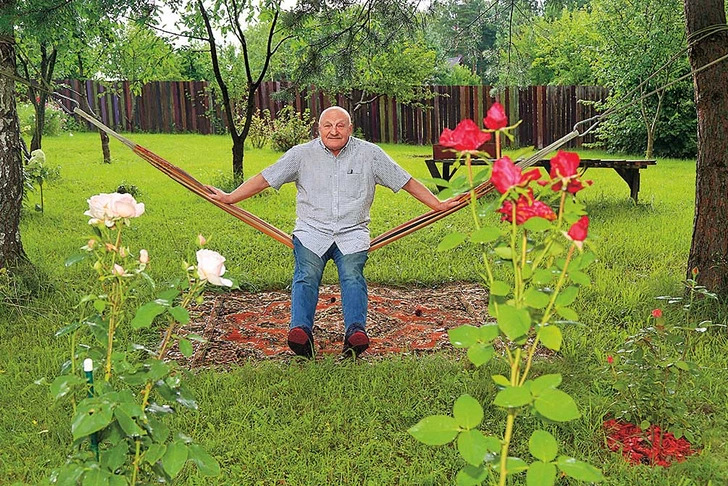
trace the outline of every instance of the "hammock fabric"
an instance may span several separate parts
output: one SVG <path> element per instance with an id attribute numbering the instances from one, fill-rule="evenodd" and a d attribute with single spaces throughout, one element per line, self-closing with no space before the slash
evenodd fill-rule
<path id="1" fill-rule="evenodd" d="M 158 155 L 122 136 L 100 122 L 76 106 L 73 112 L 106 133 L 112 136 L 134 151 L 137 155 L 168 176 L 192 192 L 203 198 L 256 229 L 289 247 L 293 248 L 292 237 L 283 231 L 249 212 L 235 205 L 221 202 L 212 198 L 205 186 L 185 171 L 167 161 Z M 459 196 L 457 205 L 445 211 L 439 211 L 431 210 L 384 233 L 371 240 L 369 251 L 373 251 L 427 226 L 467 206 L 470 200 L 470 193 Z M 531 166 L 537 162 L 541 157 L 580 135 L 577 129 L 528 158 L 517 163 L 523 169 Z M 476 200 L 492 191 L 495 187 L 487 180 L 474 189 Z"/>

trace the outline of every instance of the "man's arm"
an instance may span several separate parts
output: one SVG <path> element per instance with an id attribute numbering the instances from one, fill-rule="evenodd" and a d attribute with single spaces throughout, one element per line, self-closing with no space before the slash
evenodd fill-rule
<path id="1" fill-rule="evenodd" d="M 432 209 L 438 211 L 444 211 L 457 205 L 460 201 L 456 198 L 452 198 L 445 201 L 441 201 L 425 186 L 420 182 L 413 178 L 410 178 L 408 182 L 402 188 L 418 200 Z"/>
<path id="2" fill-rule="evenodd" d="M 259 173 L 241 184 L 229 194 L 213 186 L 207 185 L 204 187 L 210 192 L 211 198 L 229 204 L 234 204 L 257 194 L 270 186 L 264 177 Z"/>

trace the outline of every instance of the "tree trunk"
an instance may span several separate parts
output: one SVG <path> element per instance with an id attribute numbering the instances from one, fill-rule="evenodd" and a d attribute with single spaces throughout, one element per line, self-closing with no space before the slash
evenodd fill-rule
<path id="1" fill-rule="evenodd" d="M 694 90 L 697 110 L 698 144 L 698 155 L 696 167 L 696 203 L 692 242 L 688 262 L 687 276 L 691 277 L 691 269 L 698 268 L 698 282 L 716 293 L 728 295 L 728 216 L 728 136 L 728 59 L 699 72 L 694 71 L 728 53 L 728 32 L 724 30 L 714 33 L 691 46 L 688 54 L 693 71 Z M 726 19 L 724 0 L 684 0 L 684 7 L 688 40 L 695 33 L 711 26 L 721 26 L 725 29 Z"/>
<path id="2" fill-rule="evenodd" d="M 34 104 L 35 117 L 34 130 L 31 142 L 31 146 L 30 148 L 31 152 L 42 148 L 42 141 L 43 131 L 45 124 L 45 107 L 47 100 L 47 94 L 34 89 L 29 90 L 31 95 L 33 106 Z"/>
<path id="3" fill-rule="evenodd" d="M 21 241 L 19 227 L 23 191 L 21 147 L 19 126 L 15 98 L 15 83 L 10 77 L 0 76 L 0 267 L 14 267 L 26 259 Z M 15 58 L 15 44 L 12 26 L 6 30 L 0 31 L 0 68 L 13 73 L 16 71 Z M 0 12 L 10 7 L 13 1 L 0 0 Z"/>

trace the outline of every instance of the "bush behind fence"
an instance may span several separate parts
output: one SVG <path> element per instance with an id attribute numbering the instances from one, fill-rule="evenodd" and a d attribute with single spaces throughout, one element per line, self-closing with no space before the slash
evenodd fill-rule
<path id="1" fill-rule="evenodd" d="M 355 128 L 361 131 L 366 139 L 373 142 L 404 143 L 423 145 L 436 143 L 443 128 L 454 128 L 461 119 L 470 118 L 480 124 L 492 102 L 498 101 L 503 104 L 511 121 L 523 120 L 516 132 L 516 145 L 542 147 L 569 133 L 576 123 L 598 114 L 591 102 L 604 99 L 609 92 L 606 88 L 595 86 L 535 86 L 495 90 L 490 86 L 431 86 L 433 97 L 416 105 L 405 105 L 388 96 L 382 96 L 354 111 L 354 103 L 344 95 L 329 96 L 314 87 L 296 91 L 290 82 L 264 82 L 254 100 L 257 109 L 269 109 L 273 117 L 287 105 L 292 105 L 298 113 L 308 109 L 315 117 L 322 109 L 335 104 L 345 107 L 351 112 Z M 109 82 L 61 80 L 69 88 L 60 88 L 59 93 L 78 101 L 82 93 L 87 93 L 88 101 L 105 124 L 118 131 L 130 132 L 175 133 L 189 132 L 202 134 L 225 133 L 227 125 L 220 101 L 205 81 L 163 81 L 146 83 L 136 95 L 127 81 Z M 573 148 L 594 140 L 591 133 L 566 145 Z M 355 92 L 351 99 L 359 99 L 360 93 Z"/>

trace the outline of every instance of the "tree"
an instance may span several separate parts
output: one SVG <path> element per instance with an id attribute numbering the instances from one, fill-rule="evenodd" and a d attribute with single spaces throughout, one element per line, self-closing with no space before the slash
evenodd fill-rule
<path id="1" fill-rule="evenodd" d="M 19 227 L 23 189 L 20 133 L 15 100 L 15 82 L 11 77 L 0 74 L 0 268 L 14 267 L 26 259 L 21 241 Z M 13 17 L 6 14 L 14 8 L 14 0 L 0 0 L 0 20 L 0 35 L 0 70 L 10 73 L 15 73 L 15 49 L 13 25 L 6 20 Z"/>
<path id="2" fill-rule="evenodd" d="M 724 230 L 728 225 L 728 129 L 728 44 L 728 34 L 724 0 L 684 0 L 685 24 L 690 43 L 689 58 L 693 72 L 694 90 L 697 113 L 698 153 L 696 168 L 696 205 L 691 246 L 688 262 L 688 278 L 692 277 L 690 269 L 699 269 L 698 281 L 713 291 L 723 295 L 728 294 L 728 239 Z M 709 67 L 710 62 L 721 61 Z"/>
<path id="3" fill-rule="evenodd" d="M 592 0 L 592 11 L 597 29 L 605 41 L 601 49 L 596 71 L 600 84 L 609 87 L 612 91 L 606 106 L 617 108 L 633 99 L 637 100 L 634 115 L 629 112 L 621 112 L 618 118 L 613 118 L 603 123 L 599 131 L 601 140 L 619 137 L 619 132 L 628 133 L 632 140 L 637 139 L 639 133 L 645 134 L 646 140 L 643 146 L 647 158 L 654 157 L 654 145 L 658 130 L 663 125 L 665 104 L 672 95 L 680 96 L 681 86 L 674 86 L 668 90 L 659 89 L 686 72 L 688 68 L 684 58 L 670 62 L 685 46 L 684 28 L 678 0 L 641 0 L 626 3 L 620 0 Z M 642 125 L 635 128 L 635 120 Z M 653 96 L 643 97 L 656 91 Z M 672 106 L 681 106 L 678 101 Z"/>

